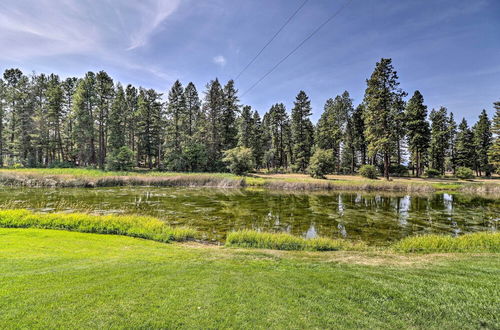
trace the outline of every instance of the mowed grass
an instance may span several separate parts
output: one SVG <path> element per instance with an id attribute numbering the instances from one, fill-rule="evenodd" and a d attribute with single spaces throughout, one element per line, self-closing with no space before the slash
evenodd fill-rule
<path id="1" fill-rule="evenodd" d="M 244 250 L 161 243 L 127 237 L 35 229 L 0 229 L 0 328 L 223 328 L 281 329 L 332 328 L 488 328 L 492 329 L 500 327 L 498 279 L 500 275 L 500 260 L 498 255 L 457 255 L 413 257 L 356 252 L 275 252 L 264 250 Z"/>

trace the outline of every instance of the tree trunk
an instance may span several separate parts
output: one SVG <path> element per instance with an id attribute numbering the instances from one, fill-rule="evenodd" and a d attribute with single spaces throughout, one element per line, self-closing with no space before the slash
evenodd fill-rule
<path id="1" fill-rule="evenodd" d="M 385 152 L 384 155 L 384 176 L 388 181 L 389 179 L 389 170 L 390 160 L 389 162 L 390 157 L 388 152 Z"/>

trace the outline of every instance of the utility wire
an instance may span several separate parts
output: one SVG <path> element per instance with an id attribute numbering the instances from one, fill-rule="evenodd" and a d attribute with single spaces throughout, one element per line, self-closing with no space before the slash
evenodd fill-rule
<path id="1" fill-rule="evenodd" d="M 282 63 L 289 57 L 294 53 L 313 36 L 327 24 L 331 21 L 342 12 L 342 10 L 353 0 L 347 0 L 336 12 L 320 25 L 309 35 L 297 46 L 276 64 L 266 73 L 241 95 L 241 97 L 245 96 L 249 92 L 264 79 L 270 74 Z"/>
<path id="2" fill-rule="evenodd" d="M 304 6 L 309 0 L 305 0 L 298 8 L 287 20 L 272 37 L 260 50 L 253 58 L 240 72 L 236 77 L 234 80 L 237 80 L 248 68 L 260 55 L 269 45 L 279 34 L 289 23 L 297 14 Z"/>

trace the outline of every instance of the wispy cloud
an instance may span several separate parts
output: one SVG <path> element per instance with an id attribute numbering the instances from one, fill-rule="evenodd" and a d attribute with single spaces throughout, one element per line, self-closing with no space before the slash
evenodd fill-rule
<path id="1" fill-rule="evenodd" d="M 64 54 L 79 54 L 91 52 L 101 52 L 123 50 L 131 50 L 146 45 L 153 34 L 161 27 L 161 23 L 178 8 L 181 0 L 152 0 L 130 1 L 110 0 L 100 1 L 60 0 L 40 0 L 36 1 L 18 0 L 5 0 L 0 3 L 0 58 L 17 59 L 41 56 Z"/>
<path id="2" fill-rule="evenodd" d="M 221 55 L 218 55 L 213 58 L 213 62 L 217 65 L 221 66 L 222 67 L 226 65 L 226 61 L 227 62 L 225 57 Z"/>

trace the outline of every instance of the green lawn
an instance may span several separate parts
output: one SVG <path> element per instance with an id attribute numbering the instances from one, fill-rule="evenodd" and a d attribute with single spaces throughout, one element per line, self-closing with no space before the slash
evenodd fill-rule
<path id="1" fill-rule="evenodd" d="M 35 229 L 0 229 L 0 328 L 152 328 L 310 328 L 355 328 L 359 327 L 382 328 L 500 328 L 499 255 L 400 255 L 370 252 L 291 252 L 221 248 L 197 245 L 167 244 L 127 237 Z"/>

